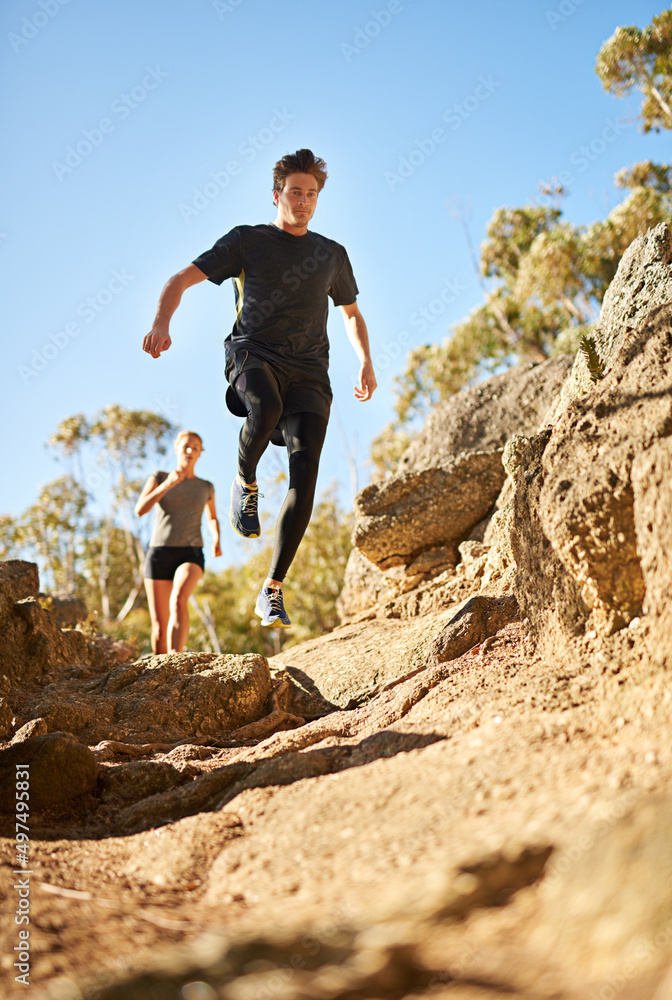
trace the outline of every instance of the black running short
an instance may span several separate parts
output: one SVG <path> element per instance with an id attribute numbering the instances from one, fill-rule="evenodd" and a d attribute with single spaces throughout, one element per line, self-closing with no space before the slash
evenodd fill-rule
<path id="1" fill-rule="evenodd" d="M 292 367 L 291 363 L 272 362 L 253 355 L 245 350 L 238 350 L 227 359 L 225 374 L 231 387 L 226 400 L 228 408 L 236 415 L 245 417 L 247 413 L 234 388 L 240 375 L 253 368 L 265 370 L 275 381 L 283 404 L 283 417 L 299 413 L 316 413 L 328 420 L 332 401 L 332 392 L 327 372 L 309 374 L 302 370 Z M 237 386 L 244 393 L 244 386 L 239 382 Z"/>
<path id="2" fill-rule="evenodd" d="M 202 547 L 194 546 L 159 546 L 149 548 L 146 557 L 144 571 L 145 578 L 159 580 L 172 580 L 178 567 L 184 563 L 194 563 L 204 570 L 204 556 Z"/>

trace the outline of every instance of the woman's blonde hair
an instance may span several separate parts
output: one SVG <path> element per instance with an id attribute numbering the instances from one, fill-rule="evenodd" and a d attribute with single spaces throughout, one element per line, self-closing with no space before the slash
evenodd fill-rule
<path id="1" fill-rule="evenodd" d="M 201 451 L 204 451 L 203 441 L 201 435 L 191 430 L 181 430 L 177 435 L 174 442 L 176 448 L 182 438 L 190 436 L 194 436 L 198 438 L 201 444 Z"/>

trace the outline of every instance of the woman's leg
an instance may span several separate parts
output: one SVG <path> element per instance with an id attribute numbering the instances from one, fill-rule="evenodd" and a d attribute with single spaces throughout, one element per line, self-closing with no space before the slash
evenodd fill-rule
<path id="1" fill-rule="evenodd" d="M 173 580 L 152 579 L 146 577 L 144 582 L 146 591 L 151 621 L 151 641 L 152 649 L 155 654 L 167 652 L 167 632 L 170 613 L 170 598 L 173 585 Z"/>
<path id="2" fill-rule="evenodd" d="M 189 630 L 189 622 L 188 601 L 203 573 L 203 569 L 195 563 L 183 563 L 177 568 L 172 582 L 173 588 L 170 597 L 170 616 L 168 624 L 169 652 L 182 652 L 186 643 Z"/>

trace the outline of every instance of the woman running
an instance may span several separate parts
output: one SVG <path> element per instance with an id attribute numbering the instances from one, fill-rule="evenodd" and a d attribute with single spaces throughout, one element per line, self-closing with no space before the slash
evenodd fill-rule
<path id="1" fill-rule="evenodd" d="M 213 541 L 213 556 L 221 556 L 219 524 L 216 513 L 213 483 L 195 476 L 194 467 L 203 450 L 202 438 L 193 431 L 181 431 L 175 440 L 177 468 L 168 473 L 160 470 L 151 474 L 144 486 L 134 511 L 141 517 L 157 504 L 156 516 L 145 564 L 145 584 L 152 626 L 152 649 L 154 653 L 180 652 L 184 649 L 189 629 L 188 601 L 204 571 L 203 539 L 201 533 L 202 513 L 206 510 Z"/>

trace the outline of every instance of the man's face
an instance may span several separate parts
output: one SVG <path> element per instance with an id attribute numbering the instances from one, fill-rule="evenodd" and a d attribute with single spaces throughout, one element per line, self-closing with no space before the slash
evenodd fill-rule
<path id="1" fill-rule="evenodd" d="M 274 200 L 277 206 L 280 219 L 292 226 L 299 228 L 306 228 L 315 211 L 318 195 L 318 184 L 313 174 L 297 173 L 290 174 L 286 177 L 284 186 L 281 192 L 274 191 Z"/>

